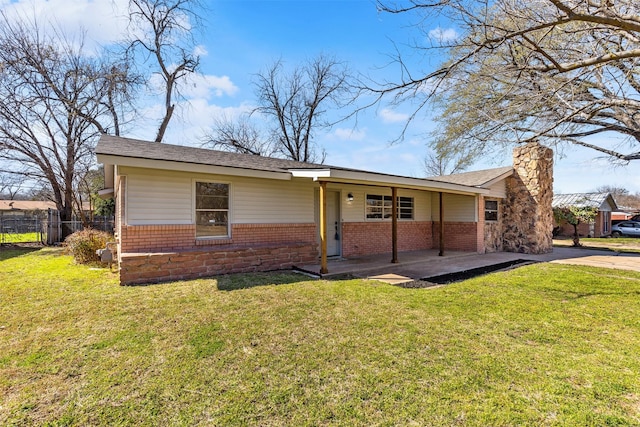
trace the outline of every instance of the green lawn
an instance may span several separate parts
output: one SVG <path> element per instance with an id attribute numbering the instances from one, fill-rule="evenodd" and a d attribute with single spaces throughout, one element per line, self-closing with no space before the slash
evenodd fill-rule
<path id="1" fill-rule="evenodd" d="M 19 243 L 26 243 L 41 242 L 41 233 L 33 232 L 28 233 L 0 233 L 0 243 L 12 244 Z"/>
<path id="2" fill-rule="evenodd" d="M 319 425 L 480 426 L 611 426 L 640 425 L 640 273 L 550 264 L 528 266 L 443 287 L 424 289 L 405 289 L 371 281 L 317 281 L 291 274 L 254 274 L 149 286 L 120 287 L 109 270 L 78 266 L 56 249 L 0 252 L 0 425 L 208 425 L 313 426 Z"/>

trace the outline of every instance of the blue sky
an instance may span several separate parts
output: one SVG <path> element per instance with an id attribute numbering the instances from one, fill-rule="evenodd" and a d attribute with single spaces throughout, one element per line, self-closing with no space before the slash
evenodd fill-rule
<path id="1" fill-rule="evenodd" d="M 198 145 L 200 136 L 211 124 L 214 117 L 222 115 L 233 117 L 255 105 L 251 77 L 279 58 L 287 65 L 294 66 L 321 53 L 332 55 L 348 64 L 353 72 L 371 76 L 379 80 L 398 80 L 399 68 L 390 62 L 396 48 L 404 52 L 413 72 L 429 70 L 435 63 L 422 62 L 408 44 L 421 35 L 413 26 L 409 16 L 379 13 L 371 0 L 212 0 L 206 2 L 208 9 L 202 32 L 196 34 L 202 55 L 202 76 L 192 79 L 184 89 L 189 101 L 180 105 L 180 112 L 174 117 L 165 142 L 186 145 Z M 359 116 L 357 127 L 354 121 L 341 123 L 326 133 L 317 134 L 316 142 L 327 150 L 326 163 L 402 175 L 425 176 L 422 163 L 427 150 L 426 132 L 433 127 L 427 111 L 413 123 L 405 140 L 395 144 L 390 143 L 399 135 L 410 106 L 391 107 L 382 105 Z M 21 8 L 71 30 L 82 24 L 87 30 L 87 37 L 97 44 L 106 45 L 118 39 L 126 22 L 121 18 L 127 0 L 0 0 L 0 8 L 10 12 Z M 584 148 L 568 147 L 557 154 L 554 175 L 556 192 L 587 192 L 603 185 L 622 186 L 634 192 L 640 192 L 640 160 L 627 166 L 614 168 L 594 151 Z M 129 132 L 129 136 L 145 139 L 153 139 L 155 122 L 160 110 L 159 99 L 150 98 L 143 112 L 146 119 Z M 482 159 L 471 169 L 478 169 L 508 165 L 511 161 L 509 151 L 502 156 Z M 428 22 L 427 31 L 451 31 L 444 22 Z"/>

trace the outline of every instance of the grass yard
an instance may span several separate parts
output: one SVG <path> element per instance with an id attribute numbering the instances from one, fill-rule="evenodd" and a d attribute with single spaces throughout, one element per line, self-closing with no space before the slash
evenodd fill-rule
<path id="1" fill-rule="evenodd" d="M 56 249 L 0 252 L 0 425 L 219 425 L 302 426 L 306 425 L 499 426 L 615 426 L 640 425 L 640 273 L 551 264 L 528 266 L 438 288 L 407 289 L 365 280 L 317 281 L 291 274 L 252 274 L 148 286 L 120 287 L 110 271 L 78 266 Z"/>
<path id="2" fill-rule="evenodd" d="M 30 232 L 28 233 L 0 233 L 0 243 L 6 244 L 27 243 L 42 242 L 42 234 L 37 232 Z"/>
<path id="3" fill-rule="evenodd" d="M 580 240 L 581 245 L 585 248 L 600 249 L 608 249 L 617 252 L 636 253 L 640 253 L 640 238 L 631 237 L 609 238 L 593 238 L 581 237 Z M 573 242 L 571 238 L 566 238 L 554 238 L 554 246 L 572 246 Z"/>

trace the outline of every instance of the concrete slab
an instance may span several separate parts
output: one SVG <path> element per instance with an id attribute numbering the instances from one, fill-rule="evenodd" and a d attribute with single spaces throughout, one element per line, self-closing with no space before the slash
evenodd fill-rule
<path id="1" fill-rule="evenodd" d="M 377 255 L 350 259 L 338 258 L 329 261 L 329 273 L 321 276 L 328 278 L 350 275 L 356 277 L 406 281 L 417 280 L 439 275 L 459 272 L 522 259 L 534 262 L 549 262 L 629 270 L 640 272 L 640 254 L 615 253 L 611 251 L 564 247 L 555 247 L 552 253 L 535 255 L 502 252 L 483 254 L 464 252 L 447 252 L 441 258 L 435 250 L 399 253 L 399 263 L 391 263 L 391 254 Z M 319 275 L 319 265 L 306 265 L 299 269 Z"/>
<path id="2" fill-rule="evenodd" d="M 620 269 L 634 271 L 640 271 L 640 257 L 601 255 L 593 255 L 591 256 L 577 258 L 559 259 L 551 261 L 553 263 L 579 265 L 591 266 L 596 267 Z"/>
<path id="3" fill-rule="evenodd" d="M 372 276 L 367 277 L 370 279 L 379 281 L 395 285 L 397 285 L 414 281 L 412 278 L 396 274 L 384 274 L 380 275 Z"/>

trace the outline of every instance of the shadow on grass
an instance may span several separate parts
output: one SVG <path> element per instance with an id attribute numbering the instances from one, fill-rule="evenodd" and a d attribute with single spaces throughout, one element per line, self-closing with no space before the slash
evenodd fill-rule
<path id="1" fill-rule="evenodd" d="M 0 247 L 0 261 L 2 261 L 13 258 L 21 256 L 38 251 L 43 247 L 24 247 L 19 245 L 9 244 L 2 244 Z"/>
<path id="2" fill-rule="evenodd" d="M 288 284 L 307 281 L 315 279 L 308 276 L 290 271 L 275 271 L 273 272 L 235 274 L 225 275 L 217 277 L 217 284 L 218 290 L 225 291 L 231 291 L 244 289 L 248 289 L 260 286 L 264 286 Z"/>

